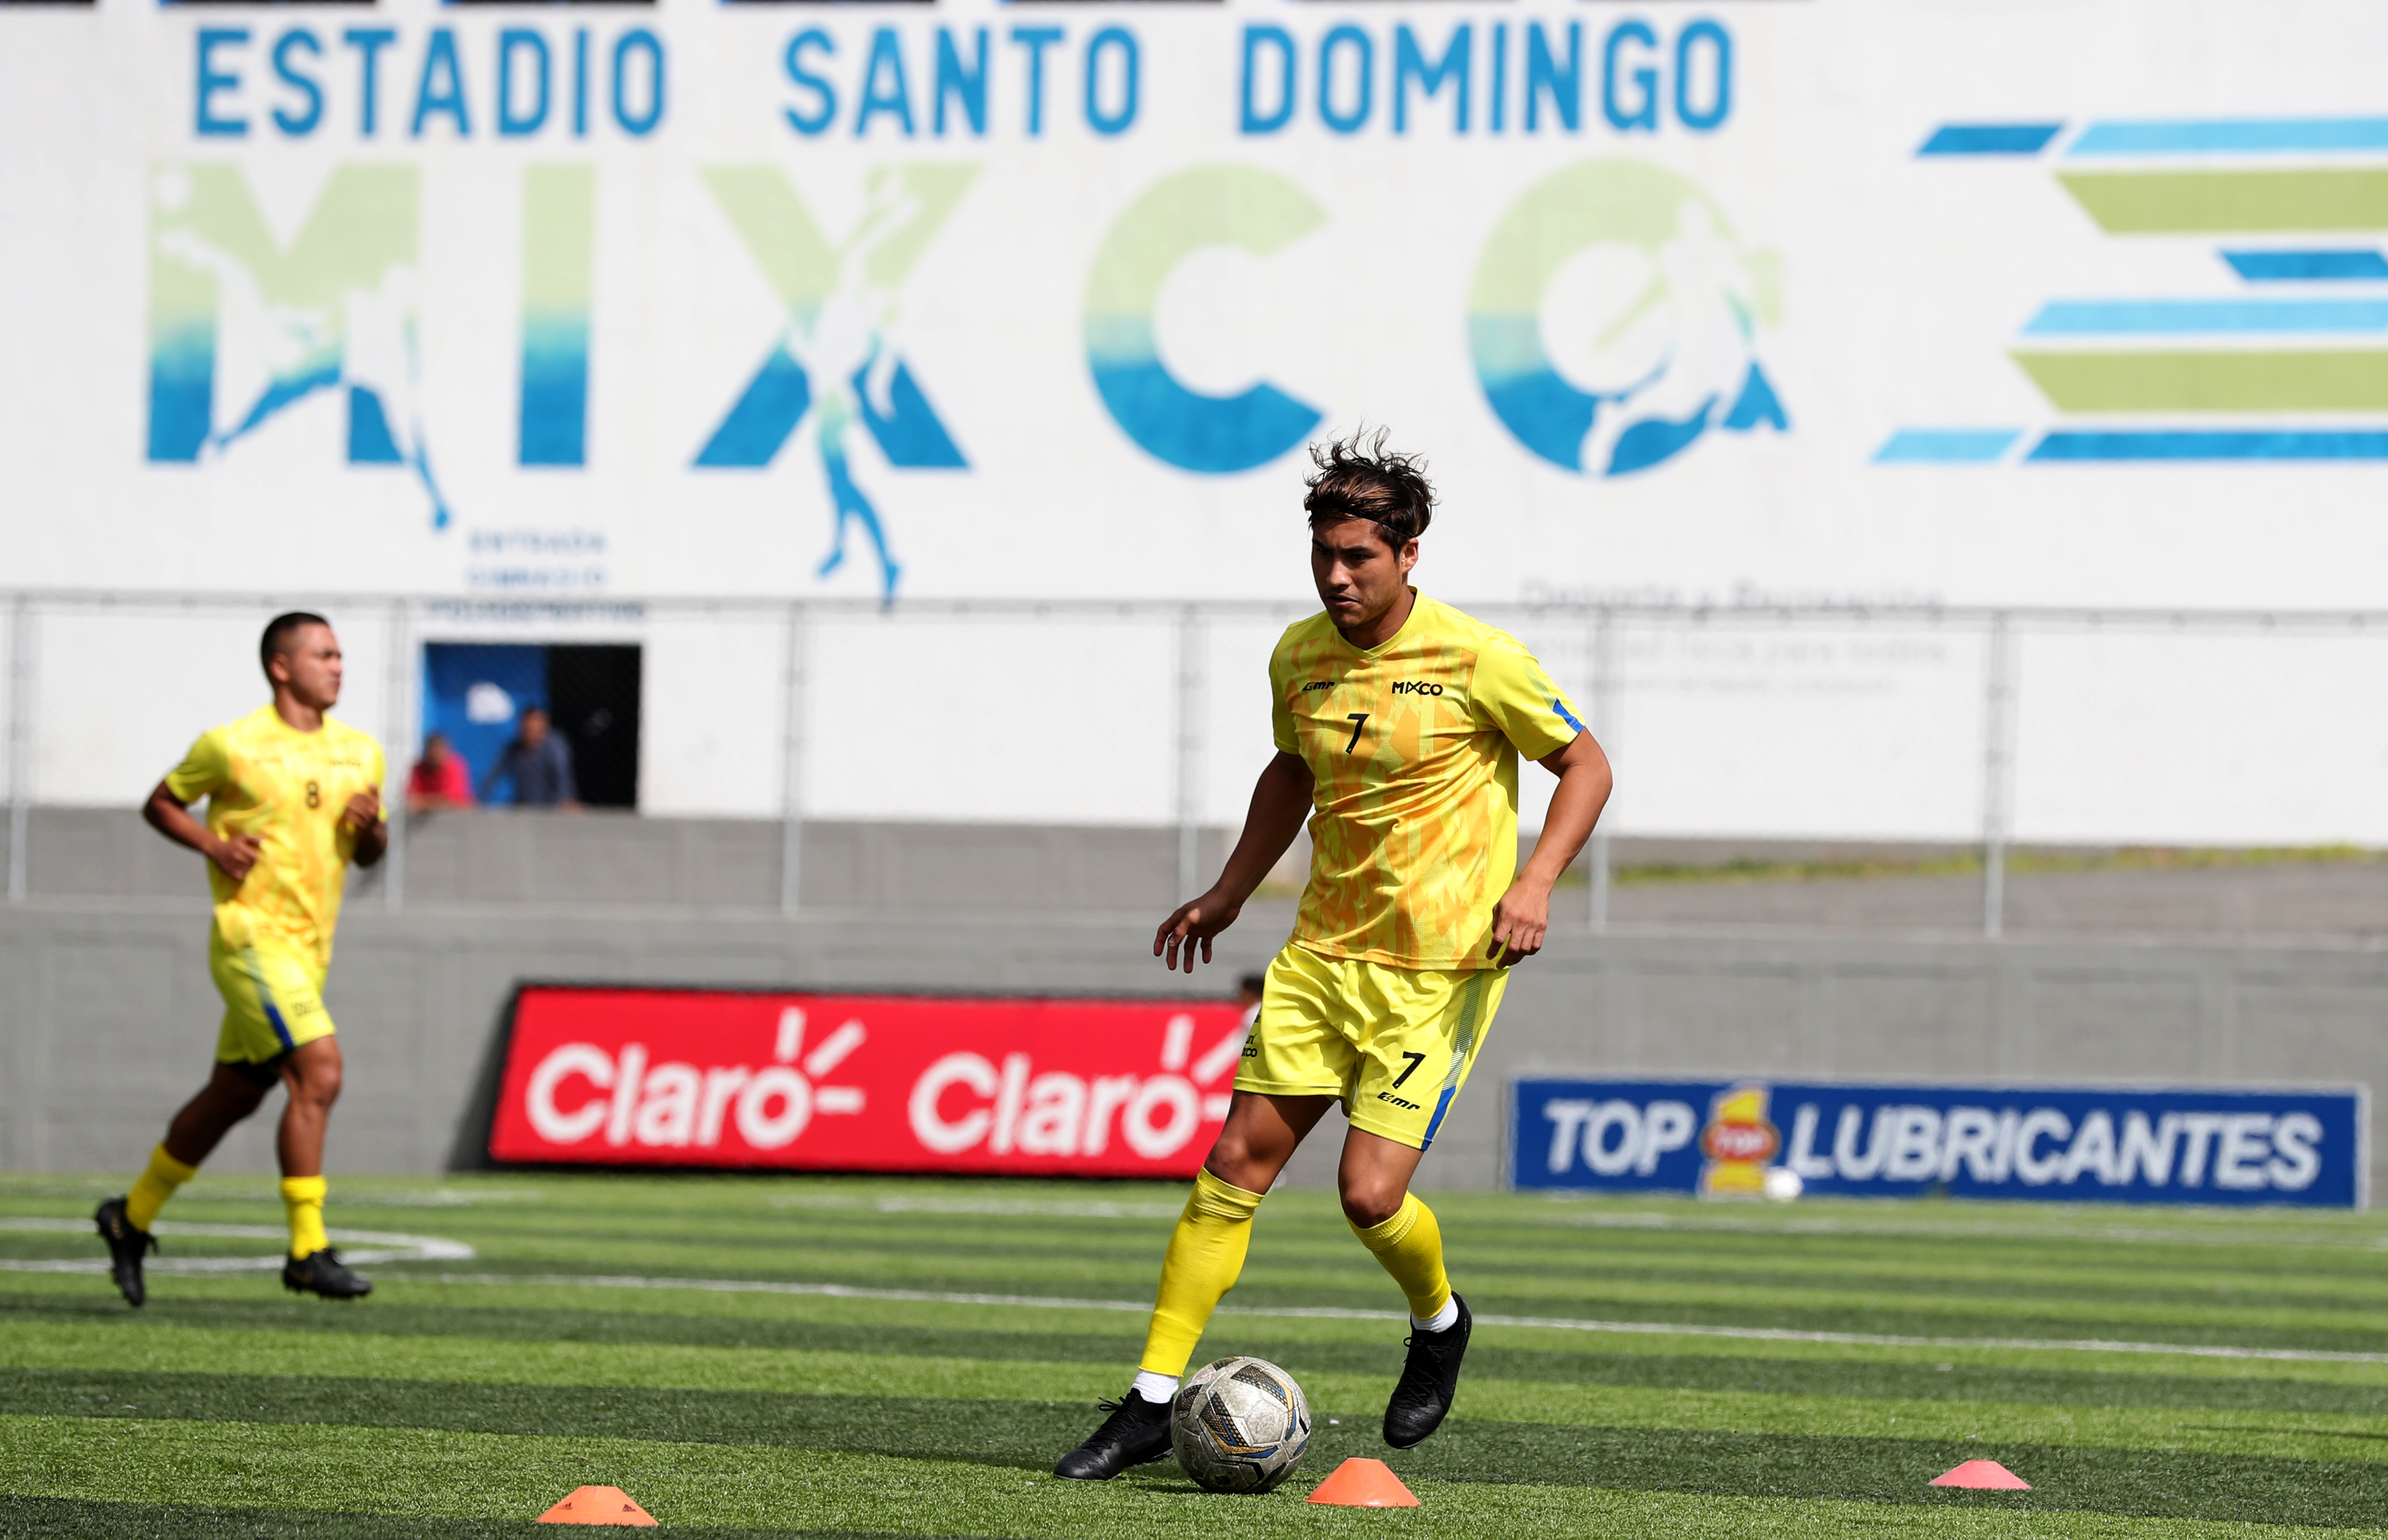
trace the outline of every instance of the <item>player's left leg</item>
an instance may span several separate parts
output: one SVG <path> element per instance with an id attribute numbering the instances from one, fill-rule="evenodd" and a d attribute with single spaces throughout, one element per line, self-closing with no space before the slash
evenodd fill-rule
<path id="1" fill-rule="evenodd" d="M 1440 1225 L 1432 1210 L 1407 1187 L 1424 1151 L 1353 1128 L 1348 1131 L 1338 1179 L 1348 1223 L 1401 1289 L 1408 1306 L 1410 1326 L 1404 1368 L 1385 1409 L 1384 1438 L 1393 1447 L 1411 1447 L 1433 1433 L 1450 1410 L 1473 1322 L 1466 1304 L 1449 1286 Z"/>
<path id="2" fill-rule="evenodd" d="M 1411 1330 L 1404 1370 L 1387 1405 L 1383 1437 L 1394 1447 L 1411 1447 L 1432 1433 L 1450 1411 L 1473 1322 L 1467 1305 L 1449 1285 L 1439 1223 L 1430 1208 L 1410 1191 L 1411 1180 L 1472 1068 L 1506 982 L 1499 971 L 1403 970 L 1359 964 L 1351 981 L 1353 1007 L 1368 1021 L 1359 1073 L 1348 1105 L 1351 1124 L 1338 1173 L 1347 1221 L 1401 1289 L 1409 1306 Z"/>
<path id="3" fill-rule="evenodd" d="M 277 1152 L 283 1175 L 281 1189 L 290 1230 L 289 1257 L 282 1273 L 286 1287 L 295 1292 L 312 1292 L 328 1298 L 352 1299 L 371 1293 L 371 1283 L 347 1268 L 330 1244 L 323 1221 L 323 1205 L 327 1188 L 323 1173 L 323 1154 L 329 1114 L 342 1086 L 343 1062 L 336 1036 L 327 1030 L 295 1048 L 283 1062 L 283 1078 L 289 1095 L 277 1135 Z"/>
<path id="4" fill-rule="evenodd" d="M 342 1060 L 333 1022 L 322 1001 L 323 968 L 315 954 L 262 936 L 245 946 L 219 948 L 211 958 L 228 1004 L 227 1044 L 240 1017 L 248 1058 L 272 1065 L 289 1094 L 277 1134 L 277 1151 L 283 1176 L 281 1189 L 292 1239 L 282 1279 L 286 1288 L 342 1300 L 370 1293 L 370 1283 L 343 1266 L 325 1234 L 321 1218 L 325 1191 L 322 1157 L 327 1119 L 341 1086 Z M 235 1057 L 234 1052 L 220 1048 L 220 1057 Z"/>

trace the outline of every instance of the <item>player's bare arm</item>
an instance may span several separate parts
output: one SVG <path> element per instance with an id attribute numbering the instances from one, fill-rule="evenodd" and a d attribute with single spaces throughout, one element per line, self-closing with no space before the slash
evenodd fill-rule
<path id="1" fill-rule="evenodd" d="M 1234 922 L 1247 900 L 1292 843 L 1311 808 L 1315 783 L 1311 770 L 1298 756 L 1278 751 L 1264 770 L 1257 781 L 1241 835 L 1213 889 L 1175 911 L 1157 929 L 1153 949 L 1170 969 L 1194 970 L 1197 944 L 1203 963 L 1212 961 L 1212 940 Z"/>
<path id="2" fill-rule="evenodd" d="M 371 868 L 380 861 L 387 850 L 388 833 L 377 786 L 373 786 L 352 796 L 345 806 L 341 817 L 341 824 L 354 833 L 353 859 L 360 867 Z"/>
<path id="3" fill-rule="evenodd" d="M 1532 854 L 1494 907 L 1491 940 L 1486 953 L 1505 967 L 1539 952 L 1548 932 L 1550 895 L 1556 882 L 1585 845 L 1612 790 L 1613 775 L 1604 751 L 1588 732 L 1581 732 L 1565 748 L 1537 762 L 1560 779 Z"/>
<path id="4" fill-rule="evenodd" d="M 236 885 L 243 882 L 258 860 L 262 847 L 258 838 L 242 833 L 220 839 L 191 814 L 186 804 L 177 799 L 163 780 L 151 792 L 143 809 L 144 820 L 167 838 L 202 854 Z"/>

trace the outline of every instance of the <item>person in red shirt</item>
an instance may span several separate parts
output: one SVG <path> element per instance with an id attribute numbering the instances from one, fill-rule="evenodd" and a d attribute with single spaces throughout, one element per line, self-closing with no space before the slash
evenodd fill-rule
<path id="1" fill-rule="evenodd" d="M 411 772 L 407 793 L 410 812 L 417 813 L 468 808 L 475 804 L 471 770 L 461 755 L 455 752 L 443 733 L 434 732 L 426 738 L 423 754 Z"/>

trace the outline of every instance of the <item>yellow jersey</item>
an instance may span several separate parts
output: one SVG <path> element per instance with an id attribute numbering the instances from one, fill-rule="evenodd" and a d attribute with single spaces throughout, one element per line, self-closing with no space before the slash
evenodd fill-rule
<path id="1" fill-rule="evenodd" d="M 1304 760 L 1315 778 L 1312 865 L 1292 940 L 1315 953 L 1410 968 L 1487 968 L 1492 907 L 1510 884 L 1517 865 L 1518 756 L 1540 760 L 1564 748 L 1583 729 L 1576 713 L 1533 657 L 1515 638 L 1419 593 L 1401 631 L 1375 650 L 1354 649 L 1323 612 L 1289 626 L 1275 649 L 1270 667 L 1276 746 Z"/>
<path id="2" fill-rule="evenodd" d="M 330 717 L 311 735 L 293 728 L 269 705 L 201 736 L 164 782 L 171 794 L 186 804 L 207 798 L 206 826 L 220 838 L 247 834 L 262 842 L 259 857 L 244 881 L 235 886 L 212 861 L 207 864 L 215 907 L 215 940 L 234 952 L 267 938 L 298 949 L 320 967 L 327 966 L 355 835 L 339 821 L 350 797 L 384 783 L 384 751 L 372 737 Z"/>

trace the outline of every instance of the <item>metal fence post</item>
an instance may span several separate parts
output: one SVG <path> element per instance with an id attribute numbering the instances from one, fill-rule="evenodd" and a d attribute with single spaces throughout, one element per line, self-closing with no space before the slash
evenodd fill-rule
<path id="1" fill-rule="evenodd" d="M 31 839 L 33 836 L 33 600 L 19 594 L 9 616 L 7 712 L 7 901 L 23 903 L 26 893 L 26 866 L 31 861 Z"/>
<path id="2" fill-rule="evenodd" d="M 1204 635 L 1199 610 L 1189 605 L 1180 612 L 1175 640 L 1177 668 L 1175 798 L 1176 844 L 1176 901 L 1183 903 L 1200 890 L 1199 818 L 1201 769 L 1201 737 L 1200 723 Z"/>
<path id="3" fill-rule="evenodd" d="M 389 655 L 383 738 L 388 760 L 385 767 L 384 804 L 388 828 L 388 844 L 384 863 L 384 907 L 394 912 L 403 907 L 412 768 L 419 753 L 412 699 L 412 642 L 405 600 L 392 600 L 386 638 Z"/>
<path id="4" fill-rule="evenodd" d="M 783 699 L 785 719 L 783 735 L 781 861 L 780 907 L 783 915 L 794 916 L 801 906 L 804 800 L 804 767 L 806 738 L 808 613 L 805 604 L 797 601 L 789 605 L 784 661 Z"/>
<path id="5" fill-rule="evenodd" d="M 1984 864 L 1983 929 L 1987 938 L 2003 935 L 2007 845 L 2011 832 L 2013 794 L 2013 756 L 2014 682 L 2013 643 L 2011 612 L 2001 610 L 1992 614 L 1987 643 L 1984 731 L 1984 778 L 1982 810 Z"/>
<path id="6" fill-rule="evenodd" d="M 1613 732 L 1614 621 L 1612 612 L 1605 605 L 1596 611 L 1592 632 L 1591 729 L 1605 750 Z M 1590 839 L 1588 879 L 1588 928 L 1598 933 L 1608 926 L 1611 877 L 1611 851 L 1609 835 L 1604 826 L 1596 825 Z"/>
<path id="7" fill-rule="evenodd" d="M 6 882 L 8 902 L 20 904 L 27 897 L 33 722 L 34 635 L 33 616 L 29 597 L 19 594 L 13 602 L 11 618 L 8 754 L 9 780 L 9 832 Z"/>

